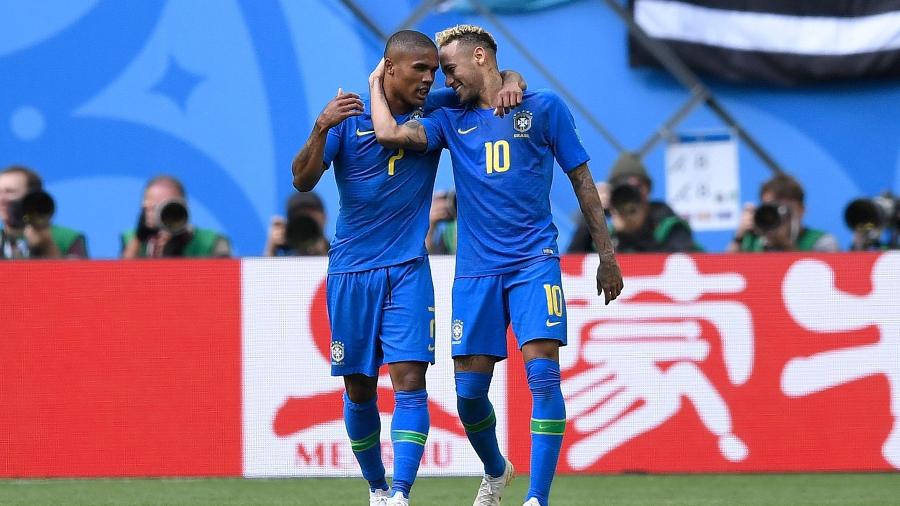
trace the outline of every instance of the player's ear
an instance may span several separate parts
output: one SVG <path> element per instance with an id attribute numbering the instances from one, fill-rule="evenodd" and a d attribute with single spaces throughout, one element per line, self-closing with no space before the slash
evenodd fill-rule
<path id="1" fill-rule="evenodd" d="M 480 47 L 475 47 L 473 55 L 476 64 L 481 65 L 485 64 L 485 52 L 484 48 Z"/>
<path id="2" fill-rule="evenodd" d="M 390 57 L 385 57 L 384 60 L 384 70 L 385 74 L 388 74 L 393 75 L 393 63 Z"/>

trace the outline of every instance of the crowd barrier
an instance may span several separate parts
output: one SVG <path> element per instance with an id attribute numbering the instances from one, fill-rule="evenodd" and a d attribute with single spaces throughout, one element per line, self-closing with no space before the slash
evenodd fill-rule
<path id="1" fill-rule="evenodd" d="M 188 261 L 7 262 L 0 265 L 2 330 L 0 341 L 0 477 L 183 476 L 342 476 L 359 474 L 342 426 L 341 379 L 328 377 L 331 353 L 325 302 L 326 260 L 315 258 Z M 569 344 L 561 352 L 562 383 L 569 419 L 559 465 L 562 473 L 660 472 L 886 471 L 900 465 L 900 253 L 841 254 L 657 255 L 620 257 L 626 291 L 608 307 L 596 294 L 596 256 L 562 258 Z M 436 363 L 427 374 L 432 425 L 421 468 L 422 475 L 472 475 L 482 471 L 456 415 L 451 358 L 450 291 L 454 259 L 436 256 L 431 260 L 436 292 Z M 530 399 L 520 354 L 511 346 L 510 359 L 498 365 L 490 394 L 496 409 L 500 444 L 519 470 L 528 472 Z M 389 428 L 393 401 L 389 380 L 383 370 L 378 389 L 384 454 L 390 464 Z"/>

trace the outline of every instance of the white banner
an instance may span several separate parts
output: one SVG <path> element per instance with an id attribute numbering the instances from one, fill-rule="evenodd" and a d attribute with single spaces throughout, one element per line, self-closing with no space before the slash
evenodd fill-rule
<path id="1" fill-rule="evenodd" d="M 729 230 L 737 228 L 740 217 L 740 198 L 737 144 L 732 134 L 723 132 L 708 134 L 682 134 L 668 144 L 665 157 L 666 173 L 666 200 L 678 214 L 687 220 L 694 231 Z"/>
<path id="2" fill-rule="evenodd" d="M 243 474 L 248 477 L 331 476 L 361 475 L 351 450 L 342 417 L 342 379 L 330 377 L 329 340 L 325 293 L 326 259 L 247 259 L 242 262 L 243 326 Z M 454 268 L 452 257 L 434 257 L 431 262 L 436 294 L 436 363 L 427 373 L 431 427 L 419 475 L 480 475 L 483 467 L 472 449 L 458 420 L 450 346 L 451 288 Z M 506 365 L 503 361 L 496 368 L 490 394 L 495 407 L 501 449 L 506 452 Z M 382 407 L 382 455 L 389 475 L 392 470 L 390 432 L 391 412 Z M 379 381 L 379 404 L 383 406 L 392 394 L 390 379 L 383 368 Z"/>

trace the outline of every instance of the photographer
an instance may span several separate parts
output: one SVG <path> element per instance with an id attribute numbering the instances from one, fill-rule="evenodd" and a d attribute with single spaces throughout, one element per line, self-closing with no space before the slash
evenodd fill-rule
<path id="1" fill-rule="evenodd" d="M 121 238 L 123 247 L 122 258 L 206 257 L 229 257 L 231 253 L 230 244 L 226 237 L 214 231 L 195 227 L 190 224 L 185 190 L 181 182 L 172 176 L 163 175 L 152 178 L 145 187 L 141 211 L 139 215 L 136 229 L 124 232 Z"/>
<path id="2" fill-rule="evenodd" d="M 743 217 L 734 237 L 728 248 L 728 252 L 799 251 L 834 252 L 839 250 L 837 239 L 831 234 L 804 226 L 802 222 L 805 210 L 804 203 L 805 193 L 799 182 L 789 175 L 777 175 L 762 185 L 760 192 L 761 205 L 757 207 L 750 204 L 745 205 Z"/>
<path id="3" fill-rule="evenodd" d="M 84 234 L 69 228 L 51 224 L 51 220 L 55 210 L 55 203 L 50 195 L 43 191 L 43 182 L 39 175 L 32 170 L 23 166 L 11 166 L 0 172 L 0 218 L 3 222 L 3 229 L 0 233 L 0 258 L 15 259 L 87 258 L 86 240 Z"/>
<path id="4" fill-rule="evenodd" d="M 317 256 L 326 255 L 329 250 L 329 243 L 324 234 L 324 228 L 326 220 L 324 207 L 321 199 L 313 191 L 293 194 L 287 202 L 286 217 L 274 217 L 271 222 L 263 255 L 268 257 L 277 256 Z"/>
<path id="5" fill-rule="evenodd" d="M 657 201 L 648 201 L 652 183 L 640 159 L 632 153 L 624 153 L 617 160 L 608 179 L 608 185 L 599 184 L 598 187 L 604 207 L 608 209 L 611 220 L 610 231 L 612 240 L 617 252 L 632 253 L 655 252 L 688 252 L 697 250 L 689 225 L 679 217 L 674 212 L 666 203 Z M 582 224 L 575 233 L 568 249 L 569 253 L 597 251 L 591 241 Z"/>
<path id="6" fill-rule="evenodd" d="M 454 189 L 444 192 L 437 192 L 433 198 L 429 218 L 429 227 L 426 237 L 426 248 L 429 254 L 455 254 L 457 242 L 457 222 L 456 195 Z"/>

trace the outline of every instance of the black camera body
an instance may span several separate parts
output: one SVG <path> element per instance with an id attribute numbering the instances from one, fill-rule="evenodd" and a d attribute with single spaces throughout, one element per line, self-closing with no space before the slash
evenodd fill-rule
<path id="1" fill-rule="evenodd" d="M 643 199 L 643 195 L 637 186 L 627 183 L 623 183 L 615 186 L 611 189 L 610 196 L 610 206 L 621 212 L 629 207 L 639 205 Z"/>
<path id="2" fill-rule="evenodd" d="M 55 203 L 52 197 L 47 193 L 41 190 L 37 190 L 28 193 L 20 199 L 9 202 L 7 226 L 13 229 L 23 229 L 29 225 L 40 229 L 50 227 L 50 221 L 55 212 Z"/>
<path id="3" fill-rule="evenodd" d="M 753 218 L 755 227 L 762 233 L 767 233 L 777 229 L 786 223 L 790 222 L 791 218 L 791 210 L 787 205 L 767 203 L 761 205 L 755 210 Z"/>
<path id="4" fill-rule="evenodd" d="M 288 217 L 285 229 L 285 247 L 298 252 L 304 252 L 323 236 L 323 229 L 315 219 L 306 214 L 297 213 Z"/>
<path id="5" fill-rule="evenodd" d="M 853 248 L 858 250 L 877 249 L 884 247 L 895 249 L 900 248 L 900 199 L 888 192 L 872 198 L 861 198 L 851 201 L 846 207 L 844 215 L 845 222 L 850 229 L 862 234 L 862 244 L 854 244 Z M 886 230 L 889 236 L 886 242 L 882 240 Z"/>

